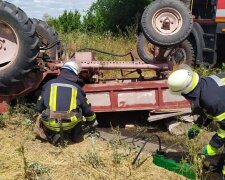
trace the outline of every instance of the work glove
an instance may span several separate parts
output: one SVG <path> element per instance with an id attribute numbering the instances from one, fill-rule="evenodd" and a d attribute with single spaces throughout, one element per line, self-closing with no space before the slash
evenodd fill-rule
<path id="1" fill-rule="evenodd" d="M 199 133 L 201 129 L 198 125 L 194 124 L 188 131 L 188 138 L 191 139 L 195 138 Z"/>
<path id="2" fill-rule="evenodd" d="M 96 127 L 98 124 L 96 119 L 92 121 L 85 121 L 85 125 L 91 127 Z"/>

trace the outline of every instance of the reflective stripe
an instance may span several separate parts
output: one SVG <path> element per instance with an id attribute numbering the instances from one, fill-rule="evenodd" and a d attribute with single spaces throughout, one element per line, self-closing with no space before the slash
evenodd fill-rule
<path id="1" fill-rule="evenodd" d="M 207 146 L 207 155 L 212 156 L 216 155 L 218 149 L 213 147 L 209 144 Z"/>
<path id="2" fill-rule="evenodd" d="M 74 101 L 75 97 L 74 99 L 75 93 L 74 87 L 73 89 L 72 87 L 71 96 L 70 107 L 70 111 L 74 109 Z"/>
<path id="3" fill-rule="evenodd" d="M 214 80 L 217 84 L 219 86 L 224 86 L 225 84 L 223 79 L 225 78 L 221 79 L 217 76 L 216 75 L 212 75 L 210 76 L 209 77 Z"/>
<path id="4" fill-rule="evenodd" d="M 198 75 L 195 71 L 193 74 L 192 81 L 192 86 L 190 92 L 197 86 L 198 82 Z"/>
<path id="5" fill-rule="evenodd" d="M 77 89 L 73 88 L 72 87 L 71 98 L 70 107 L 70 111 L 71 111 L 77 108 L 77 104 L 76 100 L 77 94 Z M 71 121 L 75 121 L 77 118 L 78 117 L 75 116 L 71 117 Z"/>
<path id="6" fill-rule="evenodd" d="M 56 111 L 57 107 L 57 88 L 60 87 L 66 87 L 71 89 L 71 98 L 70 102 L 69 111 L 76 110 L 77 106 L 77 88 L 74 86 L 69 84 L 55 83 L 51 85 L 49 101 L 49 106 L 50 110 L 55 111 Z M 82 117 L 78 117 L 75 115 L 69 118 L 71 119 L 67 121 L 62 119 L 63 130 L 69 130 L 73 128 L 79 122 L 83 120 L 83 118 Z M 59 132 L 60 130 L 60 124 L 57 119 L 53 119 L 45 120 L 43 119 L 42 121 L 45 126 L 49 129 L 53 131 Z"/>
<path id="7" fill-rule="evenodd" d="M 218 122 L 220 122 L 224 120 L 225 118 L 225 112 L 223 113 L 222 113 L 216 116 L 212 116 L 208 114 L 206 114 L 208 118 L 212 119 Z"/>
<path id="8" fill-rule="evenodd" d="M 39 96 L 38 98 L 39 102 L 42 98 L 42 96 Z"/>
<path id="9" fill-rule="evenodd" d="M 224 164 L 222 171 L 223 175 L 225 175 L 225 166 Z"/>
<path id="10" fill-rule="evenodd" d="M 221 114 L 215 117 L 215 118 L 217 121 L 221 121 L 225 119 L 225 112 Z"/>
<path id="11" fill-rule="evenodd" d="M 218 136 L 222 138 L 225 138 L 225 130 L 224 130 L 220 128 L 218 128 L 217 133 Z"/>
<path id="12" fill-rule="evenodd" d="M 94 121 L 92 120 L 96 119 L 96 114 L 95 113 L 91 116 L 85 117 L 87 121 Z"/>
<path id="13" fill-rule="evenodd" d="M 51 86 L 50 93 L 49 106 L 50 110 L 56 111 L 56 107 L 57 93 L 57 85 L 56 87 L 53 83 Z"/>
<path id="14" fill-rule="evenodd" d="M 57 95 L 57 86 L 55 86 L 53 92 L 53 96 L 54 98 L 53 103 L 53 111 L 56 111 Z"/>
<path id="15" fill-rule="evenodd" d="M 56 121 L 58 120 L 52 119 L 51 119 L 47 121 L 46 120 L 42 120 L 43 124 L 49 129 L 53 131 L 59 132 L 60 130 L 60 124 Z M 63 122 L 63 130 L 69 130 L 73 128 L 77 123 L 83 120 L 81 116 L 80 118 L 78 118 L 74 121 L 71 120 L 71 122 Z"/>
<path id="16" fill-rule="evenodd" d="M 89 106 L 91 104 L 89 100 L 87 98 L 86 102 Z"/>

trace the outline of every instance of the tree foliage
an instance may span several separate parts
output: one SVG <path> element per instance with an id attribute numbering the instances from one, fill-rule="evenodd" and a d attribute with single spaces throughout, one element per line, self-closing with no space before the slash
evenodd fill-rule
<path id="1" fill-rule="evenodd" d="M 99 32 L 103 32 L 110 31 L 116 33 L 120 31 L 124 32 L 124 31 L 128 30 L 126 28 L 138 23 L 143 12 L 145 7 L 152 1 L 150 0 L 101 0 L 97 0 L 91 7 L 84 18 L 83 26 L 86 30 L 90 31 Z"/>
<path id="2" fill-rule="evenodd" d="M 80 30 L 81 26 L 82 26 L 81 19 L 81 15 L 77 10 L 73 12 L 71 11 L 67 11 L 65 10 L 63 14 L 57 18 L 52 18 L 51 16 L 45 15 L 44 18 L 50 25 L 54 26 L 56 30 L 65 33 L 71 33 L 69 32 Z"/>
<path id="3" fill-rule="evenodd" d="M 57 18 L 53 18 L 47 15 L 44 16 L 44 18 L 49 24 L 54 26 L 57 29 L 55 30 L 67 33 L 74 31 L 80 30 L 88 32 L 95 32 L 99 33 L 110 32 L 115 33 L 122 32 L 126 32 L 128 29 L 128 27 L 137 27 L 137 23 L 140 22 L 140 18 L 142 13 L 143 13 L 144 9 L 152 0 L 97 0 L 89 9 L 81 21 L 81 14 L 77 11 L 73 12 L 69 11 L 65 11 L 62 15 Z"/>

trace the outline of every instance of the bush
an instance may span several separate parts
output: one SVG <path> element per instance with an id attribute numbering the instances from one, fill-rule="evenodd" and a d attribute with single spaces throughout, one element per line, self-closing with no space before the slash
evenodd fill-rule
<path id="1" fill-rule="evenodd" d="M 73 11 L 67 11 L 65 10 L 63 14 L 57 18 L 53 18 L 50 16 L 46 15 L 44 16 L 44 20 L 47 21 L 48 24 L 52 26 L 59 32 L 67 33 L 71 33 L 71 32 L 80 30 L 81 26 L 81 16 L 79 12 L 77 11 L 71 12 Z"/>
<path id="2" fill-rule="evenodd" d="M 55 27 L 58 32 L 69 33 L 76 31 L 94 32 L 100 34 L 108 32 L 112 32 L 115 34 L 124 33 L 128 33 L 137 29 L 138 25 L 137 25 L 140 21 L 141 16 L 145 7 L 153 0 L 142 0 L 138 1 L 134 0 L 98 0 L 94 3 L 92 5 L 81 21 L 81 14 L 77 11 L 71 12 L 73 11 L 65 11 L 62 15 L 57 18 L 54 18 L 47 14 L 44 15 L 43 19 L 48 22 L 48 24 Z"/>
<path id="3" fill-rule="evenodd" d="M 138 1 L 134 0 L 97 0 L 97 2 L 93 3 L 93 4 L 84 17 L 83 28 L 87 31 L 92 31 L 100 33 L 110 31 L 114 33 L 119 33 L 120 31 L 125 32 L 127 32 L 127 27 L 132 27 L 139 22 L 141 16 L 143 12 L 145 7 L 149 4 L 150 4 L 151 0 L 142 0 Z"/>

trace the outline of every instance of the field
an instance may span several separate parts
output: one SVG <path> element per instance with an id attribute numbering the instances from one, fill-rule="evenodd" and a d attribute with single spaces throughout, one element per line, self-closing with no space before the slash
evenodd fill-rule
<path id="1" fill-rule="evenodd" d="M 78 144 L 70 144 L 63 148 L 54 146 L 36 139 L 32 131 L 33 123 L 32 112 L 23 107 L 21 112 L 21 109 L 16 112 L 1 115 L 0 142 L 0 174 L 1 180 L 22 179 L 93 179 L 171 179 L 186 179 L 182 177 L 152 164 L 152 159 L 149 153 L 144 153 L 141 160 L 148 158 L 140 167 L 133 167 L 131 164 L 136 154 L 138 149 L 133 147 L 126 143 L 122 143 L 118 140 L 119 136 L 115 133 L 115 141 L 112 142 L 103 140 L 94 136 L 90 137 L 86 137 L 84 141 Z"/>
<path id="2" fill-rule="evenodd" d="M 90 136 L 86 135 L 83 142 L 76 144 L 68 143 L 65 148 L 60 147 L 56 147 L 50 144 L 35 138 L 33 131 L 33 127 L 35 116 L 34 110 L 29 107 L 20 105 L 13 109 L 9 112 L 0 116 L 0 167 L 0 180 L 23 179 L 66 179 L 70 180 L 75 179 L 91 180 L 106 179 L 133 179 L 137 180 L 140 179 L 169 179 L 186 179 L 184 177 L 156 166 L 152 162 L 152 152 L 146 149 L 139 161 L 144 163 L 142 164 L 133 166 L 132 162 L 140 148 L 132 146 L 124 141 L 120 141 L 120 136 L 116 128 L 113 131 L 113 140 L 107 141 L 94 135 Z M 163 143 L 168 145 L 180 141 L 179 144 L 188 148 L 190 152 L 195 153 L 210 138 L 209 133 L 203 135 L 195 141 L 189 141 L 189 147 L 185 146 L 184 136 L 172 136 L 164 131 L 156 133 L 162 138 Z M 195 157 L 196 157 L 196 154 L 191 154 Z"/>
<path id="3" fill-rule="evenodd" d="M 135 147 L 125 142 L 121 142 L 117 130 L 113 130 L 115 138 L 111 141 L 106 141 L 101 138 L 94 136 L 86 136 L 85 140 L 78 144 L 74 144 L 68 143 L 65 148 L 60 147 L 56 147 L 40 140 L 36 139 L 33 133 L 33 127 L 36 116 L 35 105 L 29 107 L 19 104 L 8 113 L 0 115 L 0 180 L 23 179 L 46 179 L 67 180 L 74 179 L 89 180 L 108 179 L 106 180 L 127 179 L 135 180 L 142 179 L 151 179 L 155 180 L 160 179 L 166 180 L 185 179 L 184 177 L 156 166 L 152 162 L 152 153 L 147 149 L 140 160 L 145 162 L 137 167 L 131 164 L 140 147 Z M 108 34 L 101 36 L 93 34 L 83 34 L 78 32 L 61 36 L 64 45 L 63 47 L 69 56 L 75 51 L 79 49 L 88 47 L 119 54 L 126 54 L 131 48 L 136 50 L 136 36 L 124 37 L 120 36 L 116 38 Z M 180 136 L 170 136 L 167 131 L 158 132 L 161 137 L 164 144 L 169 145 L 175 142 L 179 142 L 176 146 L 185 147 L 190 153 L 191 158 L 195 162 L 196 168 L 196 172 L 201 175 L 201 162 L 196 155 L 203 145 L 207 143 L 211 135 L 207 132 L 203 133 L 196 141 L 187 141 L 186 135 Z M 100 54 L 96 54 L 99 60 L 130 60 L 130 57 L 120 58 Z M 109 78 L 116 78 L 117 74 L 110 73 L 106 74 Z"/>

